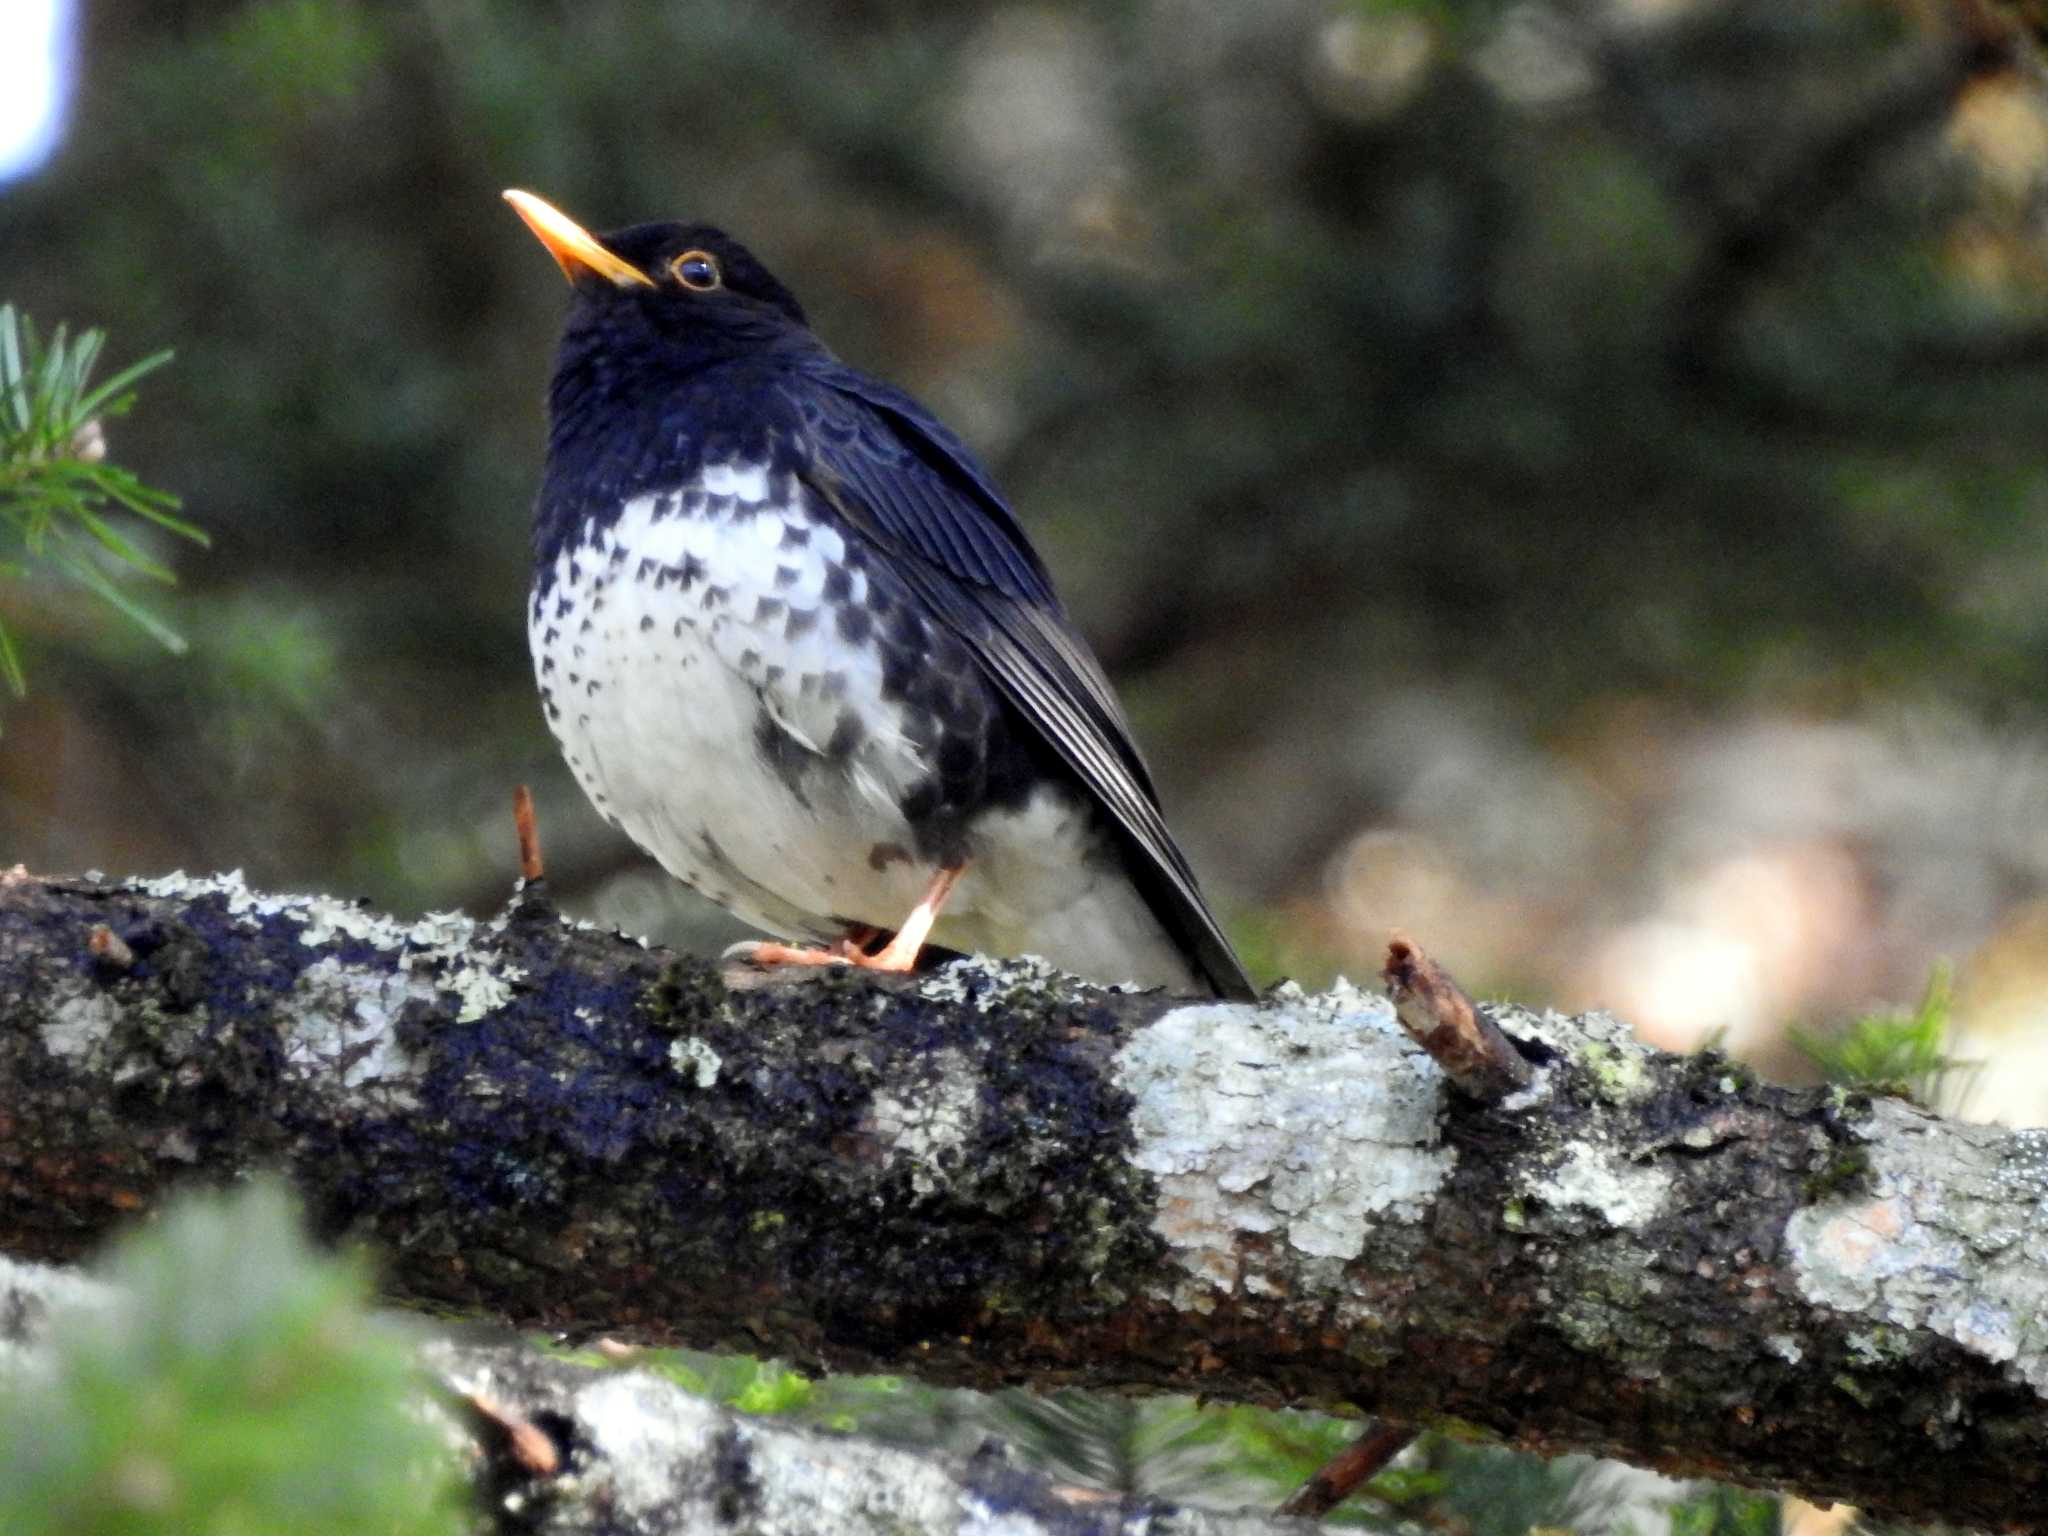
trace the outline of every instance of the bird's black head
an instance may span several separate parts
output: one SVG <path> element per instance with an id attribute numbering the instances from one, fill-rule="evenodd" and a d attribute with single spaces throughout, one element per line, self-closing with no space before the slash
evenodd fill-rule
<path id="1" fill-rule="evenodd" d="M 685 358 L 703 360 L 755 350 L 806 330 L 806 317 L 793 295 L 739 242 L 708 224 L 647 223 L 597 236 L 586 231 L 544 201 L 523 191 L 504 194 L 561 267 L 576 292 L 569 332 L 587 329 L 603 333 L 614 346 L 648 343 L 680 362 Z"/>

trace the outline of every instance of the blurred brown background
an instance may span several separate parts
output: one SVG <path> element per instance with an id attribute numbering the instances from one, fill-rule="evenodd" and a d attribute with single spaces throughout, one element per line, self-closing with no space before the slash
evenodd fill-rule
<path id="1" fill-rule="evenodd" d="M 166 345 L 179 356 L 110 435 L 115 458 L 182 495 L 214 549 L 161 548 L 184 582 L 159 605 L 195 642 L 183 660 L 33 578 L 0 588 L 0 612 L 25 644 L 34 692 L 0 721 L 0 855 L 45 870 L 242 866 L 254 884 L 331 888 L 400 910 L 499 903 L 514 874 L 509 789 L 533 782 L 554 877 L 575 909 L 698 947 L 735 935 L 589 814 L 538 719 L 522 630 L 527 524 L 561 281 L 496 195 L 530 186 L 597 228 L 673 215 L 720 221 L 771 262 L 842 354 L 919 392 L 991 461 L 1124 692 L 1194 860 L 1263 977 L 1371 973 L 1390 926 L 1408 929 L 1477 989 L 1619 1012 L 1672 1046 L 1718 1031 L 1773 1069 L 1798 1071 L 1778 1032 L 1919 993 L 1936 958 L 1953 957 L 1972 1053 L 2007 1052 L 2048 1026 L 2048 243 L 2048 110 L 2033 53 L 1972 47 L 1997 20 L 1940 6 L 1633 0 L 784 4 L 96 0 L 79 17 L 76 90 L 55 157 L 0 190 L 0 293 L 42 320 L 107 326 L 116 363 Z M 2026 1070 L 1978 1074 L 1975 1110 L 2048 1120 L 2048 1089 Z"/>

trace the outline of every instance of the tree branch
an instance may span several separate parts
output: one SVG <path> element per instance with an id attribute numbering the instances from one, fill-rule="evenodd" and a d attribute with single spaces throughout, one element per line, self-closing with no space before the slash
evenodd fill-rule
<path id="1" fill-rule="evenodd" d="M 0 885 L 0 1251 L 71 1260 L 175 1183 L 282 1167 L 322 1227 L 377 1242 L 394 1299 L 550 1328 L 778 1354 L 803 1364 L 908 1371 L 935 1382 L 1173 1390 L 1254 1403 L 1355 1407 L 1406 1423 L 1462 1422 L 1529 1449 L 1618 1455 L 1666 1471 L 1769 1484 L 1903 1518 L 2031 1531 L 2048 1505 L 2048 1233 L 2048 1136 L 1950 1124 L 1894 1101 L 1763 1085 L 1720 1057 L 1652 1053 L 1612 1019 L 1493 1011 L 1535 1070 L 1531 1087 L 1489 1104 L 1454 1095 L 1378 999 L 1348 988 L 1248 1007 L 1096 991 L 1027 963 L 964 962 L 917 981 L 833 974 L 732 993 L 710 968 L 568 923 L 531 895 L 489 924 L 438 915 L 405 925 L 326 898 L 261 897 L 232 878 L 95 885 L 16 877 Z"/>

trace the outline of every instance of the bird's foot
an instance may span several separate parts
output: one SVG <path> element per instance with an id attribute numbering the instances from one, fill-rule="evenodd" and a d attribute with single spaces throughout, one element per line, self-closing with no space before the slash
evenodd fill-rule
<path id="1" fill-rule="evenodd" d="M 781 944 L 769 937 L 730 945 L 719 958 L 728 987 L 758 987 L 775 971 L 789 967 L 843 965 L 902 976 L 918 961 L 918 954 L 895 949 L 895 944 L 885 944 L 879 954 L 868 954 L 855 938 L 842 938 L 839 943 L 816 947 L 809 944 Z"/>
<path id="2" fill-rule="evenodd" d="M 724 967 L 766 972 L 784 966 L 844 965 L 886 973 L 907 974 L 914 969 L 937 914 L 961 874 L 963 865 L 939 869 L 924 895 L 900 929 L 878 950 L 870 954 L 867 948 L 880 931 L 861 925 L 829 947 L 794 946 L 776 941 L 744 941 L 728 947 L 720 956 Z"/>
<path id="3" fill-rule="evenodd" d="M 858 952 L 850 940 L 842 940 L 828 947 L 792 945 L 778 941 L 764 940 L 738 942 L 726 948 L 721 955 L 721 961 L 728 965 L 742 965 L 764 970 L 790 966 L 816 966 L 856 964 Z"/>

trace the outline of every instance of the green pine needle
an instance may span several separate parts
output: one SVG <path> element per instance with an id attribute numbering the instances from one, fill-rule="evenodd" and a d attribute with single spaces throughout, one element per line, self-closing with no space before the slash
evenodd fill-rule
<path id="1" fill-rule="evenodd" d="M 1823 1034 L 1793 1028 L 1790 1040 L 1833 1082 L 1868 1091 L 1891 1094 L 1930 1107 L 1955 1086 L 1957 1075 L 1974 1069 L 1975 1063 L 1948 1055 L 1952 1010 L 1952 968 L 1944 963 L 1935 966 L 1920 1002 L 1910 1010 L 1873 1011 L 1838 1032 Z"/>
<path id="2" fill-rule="evenodd" d="M 133 408 L 136 382 L 171 359 L 170 351 L 155 352 L 94 385 L 89 381 L 105 344 L 103 333 L 90 329 L 72 338 L 60 324 L 45 342 L 27 316 L 11 305 L 0 305 L 0 576 L 16 580 L 35 573 L 58 574 L 93 594 L 176 655 L 187 648 L 180 634 L 123 590 L 116 577 L 137 576 L 168 584 L 174 573 L 133 539 L 130 517 L 202 546 L 210 542 L 202 530 L 177 515 L 180 500 L 106 460 L 102 423 Z M 17 697 L 25 691 L 26 677 L 14 638 L 0 622 L 0 682 Z"/>

